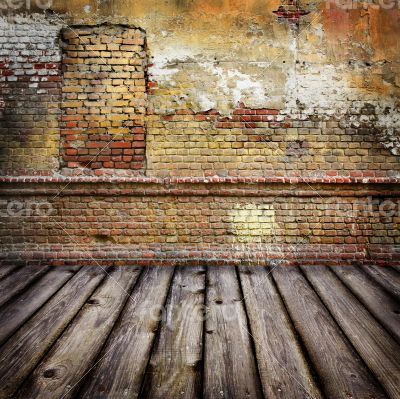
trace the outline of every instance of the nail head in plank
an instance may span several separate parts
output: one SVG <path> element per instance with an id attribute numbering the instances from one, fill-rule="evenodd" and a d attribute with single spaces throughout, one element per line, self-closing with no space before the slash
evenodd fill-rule
<path id="1" fill-rule="evenodd" d="M 247 320 L 235 268 L 231 267 L 209 267 L 207 274 L 207 302 L 204 370 L 203 393 L 205 399 L 226 398 L 262 398 L 262 393 L 255 358 L 253 353 L 251 333 L 247 324 Z"/>
<path id="2" fill-rule="evenodd" d="M 57 341 L 49 353 L 40 363 L 33 374 L 29 376 L 23 387 L 15 397 L 24 399 L 55 397 L 66 399 L 73 397 L 81 380 L 90 368 L 113 326 L 122 308 L 130 294 L 132 287 L 140 273 L 140 269 L 132 267 L 118 267 L 113 270 L 91 296 L 67 329 Z"/>
<path id="3" fill-rule="evenodd" d="M 153 398 L 173 399 L 177 398 L 186 399 L 201 397 L 201 371 L 204 311 L 205 270 L 202 266 L 196 267 L 178 267 L 173 280 L 170 294 L 167 302 L 165 319 L 161 323 L 160 333 L 156 341 L 146 374 L 143 388 L 140 398 Z"/>
<path id="4" fill-rule="evenodd" d="M 108 399 L 125 397 L 134 398 L 138 397 L 155 335 L 159 324 L 159 312 L 163 309 L 174 270 L 172 267 L 150 267 L 143 271 L 123 311 L 118 323 L 112 331 L 106 344 L 99 356 L 99 360 L 87 378 L 83 387 L 79 394 L 79 398 L 88 398 L 107 397 Z"/>

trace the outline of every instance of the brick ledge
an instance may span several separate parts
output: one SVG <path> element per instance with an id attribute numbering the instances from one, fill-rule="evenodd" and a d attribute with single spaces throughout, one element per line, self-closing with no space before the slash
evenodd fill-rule
<path id="1" fill-rule="evenodd" d="M 129 183 L 152 184 L 166 185 L 175 184 L 189 184 L 241 183 L 256 184 L 283 183 L 296 184 L 300 183 L 319 184 L 350 184 L 354 183 L 361 184 L 400 184 L 400 177 L 343 177 L 337 176 L 321 178 L 307 177 L 187 177 L 167 178 L 145 177 L 90 177 L 86 176 L 66 177 L 40 176 L 1 176 L 0 183 Z"/>
<path id="2" fill-rule="evenodd" d="M 241 265 L 245 264 L 256 265 L 291 265 L 299 263 L 306 264 L 350 265 L 359 264 L 373 264 L 383 266 L 400 265 L 400 245 L 379 245 L 375 244 L 365 245 L 304 244 L 300 245 L 282 244 L 275 244 L 255 245 L 249 244 L 244 248 L 240 245 L 236 246 L 226 245 L 217 247 L 209 246 L 186 246 L 178 245 L 150 246 L 146 249 L 142 246 L 106 245 L 97 245 L 80 248 L 70 245 L 53 245 L 33 246 L 29 245 L 10 248 L 0 248 L 0 265 L 13 263 L 30 264 L 67 265 L 115 265 L 119 266 L 133 264 L 145 266 L 152 265 L 162 266 L 206 264 L 213 265 Z"/>

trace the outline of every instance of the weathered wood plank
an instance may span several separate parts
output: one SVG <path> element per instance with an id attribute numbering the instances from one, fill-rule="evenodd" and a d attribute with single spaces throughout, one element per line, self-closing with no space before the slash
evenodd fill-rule
<path id="1" fill-rule="evenodd" d="M 305 274 L 351 342 L 363 359 L 385 389 L 388 395 L 393 399 L 398 399 L 400 396 L 400 362 L 394 358 L 394 354 L 400 354 L 400 346 L 373 317 L 364 307 L 328 268 L 324 267 L 302 267 Z"/>
<path id="2" fill-rule="evenodd" d="M 250 331 L 248 325 L 235 268 L 229 267 L 210 267 L 207 272 L 206 302 L 207 308 L 204 362 L 204 372 L 203 391 L 205 399 L 226 398 L 262 398 L 262 392 L 252 347 Z"/>
<path id="3" fill-rule="evenodd" d="M 310 358 L 320 378 L 322 388 L 327 397 L 334 399 L 363 398 L 386 398 L 385 394 L 373 376 L 366 367 L 345 337 L 315 292 L 298 269 L 294 267 L 279 267 L 273 269 L 272 273 L 286 305 L 291 318 L 295 325 L 296 329 L 301 336 Z"/>
<path id="4" fill-rule="evenodd" d="M 396 265 L 391 265 L 391 268 L 397 272 L 400 273 L 400 266 Z"/>
<path id="5" fill-rule="evenodd" d="M 50 270 L 29 288 L 21 294 L 14 300 L 3 306 L 0 310 L 0 345 L 40 308 L 44 303 L 68 281 L 78 269 L 70 267 L 57 267 Z"/>
<path id="6" fill-rule="evenodd" d="M 141 269 L 133 267 L 120 267 L 113 270 L 91 296 L 68 328 L 57 341 L 49 353 L 29 377 L 15 397 L 23 399 L 30 398 L 72 398 L 78 388 L 79 383 L 90 368 L 113 326 L 130 294 L 133 285 L 140 273 Z"/>
<path id="7" fill-rule="evenodd" d="M 13 297 L 18 294 L 22 291 L 30 284 L 37 279 L 42 275 L 48 271 L 48 267 L 44 266 L 25 266 L 18 269 L 0 281 L 0 290 L 1 294 L 0 299 L 0 306 L 4 305 L 8 301 Z"/>
<path id="8" fill-rule="evenodd" d="M 314 381 L 295 335 L 288 315 L 267 268 L 261 267 L 240 267 L 240 275 L 245 303 L 255 344 L 257 360 L 263 391 L 266 398 L 304 399 L 306 397 L 321 398 L 321 394 Z"/>
<path id="9" fill-rule="evenodd" d="M 400 301 L 397 301 L 390 295 L 373 279 L 367 274 L 362 271 L 360 267 L 348 266 L 343 267 L 331 267 L 332 270 L 347 287 L 359 300 L 387 329 L 400 343 Z"/>
<path id="10" fill-rule="evenodd" d="M 390 293 L 400 299 L 400 274 L 395 270 L 391 268 L 387 267 L 383 267 L 367 265 L 363 267 L 363 271 L 364 270 L 371 276 Z"/>
<path id="11" fill-rule="evenodd" d="M 204 311 L 205 271 L 204 267 L 180 267 L 176 271 L 167 303 L 165 318 L 162 322 L 159 336 L 156 342 L 145 377 L 145 381 L 140 398 L 174 399 L 178 398 L 187 399 L 201 397 L 201 371 Z"/>
<path id="12" fill-rule="evenodd" d="M 79 398 L 114 398 L 118 399 L 125 397 L 134 398 L 138 397 L 155 335 L 160 321 L 159 311 L 163 309 L 174 270 L 170 267 L 152 267 L 144 270 L 129 299 L 119 321 L 102 351 L 96 364 L 79 394 Z"/>
<path id="13" fill-rule="evenodd" d="M 0 349 L 0 398 L 10 398 L 23 381 L 73 318 L 103 278 L 105 272 L 100 268 L 84 267 L 71 279 L 64 286 L 41 310 L 18 330 Z"/>
<path id="14" fill-rule="evenodd" d="M 21 266 L 19 265 L 16 264 L 12 265 L 6 265 L 0 266 L 0 279 L 2 279 L 4 278 L 13 272 L 14 272 Z"/>

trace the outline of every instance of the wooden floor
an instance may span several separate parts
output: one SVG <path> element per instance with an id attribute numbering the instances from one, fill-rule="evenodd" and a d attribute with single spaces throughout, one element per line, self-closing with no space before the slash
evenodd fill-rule
<path id="1" fill-rule="evenodd" d="M 394 268 L 362 267 L 331 268 L 327 267 L 228 267 L 142 268 L 127 266 L 118 268 L 85 267 L 81 268 L 6 267 L 0 268 L 0 398 L 197 398 L 322 398 L 345 399 L 400 398 L 400 272 Z"/>

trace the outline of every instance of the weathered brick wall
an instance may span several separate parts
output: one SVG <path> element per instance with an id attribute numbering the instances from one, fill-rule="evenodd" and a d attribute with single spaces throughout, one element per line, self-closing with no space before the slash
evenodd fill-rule
<path id="1" fill-rule="evenodd" d="M 138 29 L 121 26 L 100 25 L 91 27 L 73 26 L 64 29 L 61 35 L 63 42 L 63 100 L 62 107 L 63 113 L 61 129 L 62 141 L 62 167 L 96 169 L 127 169 L 135 171 L 144 168 L 145 148 L 145 133 L 146 87 L 145 73 L 147 65 L 144 33 Z"/>
<path id="2" fill-rule="evenodd" d="M 4 179 L 0 233 L 5 252 L 12 257 L 19 247 L 38 257 L 54 256 L 62 259 L 66 249 L 80 248 L 67 254 L 81 258 L 86 251 L 108 257 L 107 246 L 140 258 L 161 258 L 166 251 L 171 258 L 189 255 L 204 260 L 219 251 L 224 258 L 237 251 L 242 258 L 254 250 L 292 254 L 335 257 L 337 252 L 350 259 L 365 259 L 381 250 L 380 258 L 395 259 L 399 246 L 399 189 L 400 73 L 399 10 L 373 9 L 345 11 L 327 7 L 323 1 L 313 4 L 297 36 L 284 24 L 278 24 L 272 12 L 277 5 L 260 0 L 241 2 L 165 2 L 156 6 L 137 0 L 90 3 L 75 0 L 53 3 L 54 14 L 1 19 L 0 55 L 2 175 L 51 174 L 47 181 L 27 183 L 28 178 Z M 52 212 L 35 216 L 32 208 L 43 202 Z M 385 205 L 396 208 L 388 213 L 379 211 Z M 86 183 L 78 183 L 81 175 L 88 175 Z M 200 181 L 205 176 L 217 185 Z M 135 182 L 123 178 L 134 175 Z"/>
<path id="3" fill-rule="evenodd" d="M 346 71 L 343 64 L 333 65 L 329 59 L 331 46 L 322 49 L 325 58 L 301 63 L 276 65 L 281 58 L 273 59 L 270 66 L 257 55 L 259 63 L 249 60 L 226 63 L 210 63 L 208 53 L 205 60 L 187 56 L 187 44 L 180 49 L 170 42 L 183 32 L 161 30 L 171 21 L 166 15 L 156 24 L 148 17 L 136 21 L 148 29 L 149 43 L 145 43 L 144 30 L 121 24 L 75 25 L 61 29 L 67 22 L 57 15 L 53 17 L 37 16 L 30 18 L 2 20 L 4 28 L 2 68 L 3 101 L 2 146 L 4 156 L 0 165 L 3 174 L 47 174 L 144 175 L 161 177 L 178 176 L 366 176 L 399 176 L 399 157 L 397 153 L 397 127 L 400 118 L 396 98 L 399 90 L 396 75 L 398 60 L 389 50 L 386 54 L 391 63 L 375 62 L 362 66 L 360 61 L 352 61 Z M 291 48 L 294 38 L 289 35 L 287 48 L 280 41 L 281 50 L 290 55 L 291 61 L 305 57 L 309 45 L 297 52 Z M 265 34 L 255 41 L 266 51 L 264 40 L 271 40 Z M 243 21 L 235 33 L 241 40 L 246 26 Z M 63 70 L 60 77 L 60 52 L 64 53 Z M 274 85 L 267 94 L 265 78 Z M 220 47 L 214 52 L 222 57 Z M 227 41 L 230 47 L 235 50 L 233 42 Z M 60 106 L 60 87 L 63 101 Z M 371 75 L 368 83 L 366 74 Z"/>
<path id="4" fill-rule="evenodd" d="M 50 22 L 41 17 L 13 17 L 8 19 L 0 17 L 0 146 L 1 150 L 0 165 L 0 173 L 12 175 L 25 174 L 52 174 L 58 170 L 59 143 L 60 137 L 59 125 L 61 84 L 61 53 L 57 38 L 61 26 L 55 21 Z"/>
<path id="5" fill-rule="evenodd" d="M 108 245 L 110 251 L 137 250 L 136 258 L 150 257 L 158 258 L 162 252 L 170 253 L 170 257 L 183 256 L 179 252 L 187 253 L 188 258 L 199 257 L 204 260 L 214 252 L 224 251 L 227 258 L 235 257 L 233 252 L 237 252 L 239 257 L 252 256 L 250 248 L 262 252 L 269 258 L 310 256 L 310 249 L 314 247 L 313 258 L 327 256 L 331 259 L 341 259 L 335 247 L 342 247 L 347 258 L 355 260 L 361 257 L 368 257 L 368 251 L 377 246 L 392 254 L 400 242 L 400 198 L 392 195 L 394 184 L 356 183 L 324 184 L 296 182 L 290 189 L 285 182 L 252 181 L 186 182 L 166 182 L 147 179 L 134 182 L 120 181 L 97 183 L 71 181 L 67 187 L 64 182 L 23 183 L 9 182 L 5 187 L 8 191 L 0 202 L 2 223 L 0 233 L 3 242 L 10 250 L 21 249 L 43 252 L 42 256 L 48 256 L 43 248 L 68 258 L 65 252 L 69 247 L 80 256 L 88 257 L 92 250 L 103 251 Z M 321 244 L 329 254 L 320 253 Z M 200 255 L 195 251 L 206 251 Z"/>
<path id="6" fill-rule="evenodd" d="M 148 159 L 148 175 L 163 177 L 170 176 L 287 176 L 319 177 L 340 176 L 347 177 L 400 176 L 400 157 L 391 154 L 377 139 L 377 129 L 374 124 L 376 116 L 373 108 L 367 106 L 352 114 L 364 120 L 360 123 L 347 123 L 345 118 L 323 117 L 319 116 L 295 118 L 278 110 L 261 108 L 246 108 L 244 104 L 240 104 L 229 116 L 220 115 L 216 110 L 195 113 L 191 110 L 178 110 L 172 114 L 156 114 L 148 117 L 147 155 Z"/>

